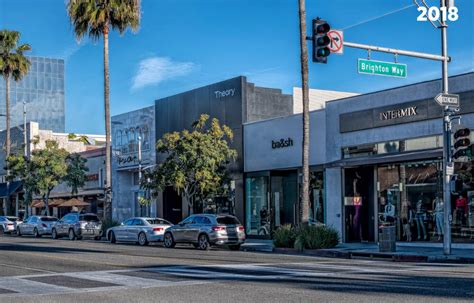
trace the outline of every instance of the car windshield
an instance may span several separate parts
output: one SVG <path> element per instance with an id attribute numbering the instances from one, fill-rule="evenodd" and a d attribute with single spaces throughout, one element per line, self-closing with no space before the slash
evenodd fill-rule
<path id="1" fill-rule="evenodd" d="M 98 222 L 101 220 L 95 215 L 82 215 L 80 216 L 79 217 L 79 221 L 87 221 Z"/>
<path id="2" fill-rule="evenodd" d="M 16 217 L 6 217 L 7 220 L 14 222 L 15 222 L 19 219 Z"/>
<path id="3" fill-rule="evenodd" d="M 42 216 L 41 221 L 46 222 L 53 222 L 58 221 L 58 219 L 54 217 L 43 217 Z"/>
<path id="4" fill-rule="evenodd" d="M 146 219 L 147 222 L 152 225 L 172 225 L 171 223 L 163 219 Z"/>
<path id="5" fill-rule="evenodd" d="M 229 225 L 239 225 L 240 223 L 235 217 L 227 216 L 223 216 L 221 217 L 217 217 L 217 222 L 218 224 Z"/>

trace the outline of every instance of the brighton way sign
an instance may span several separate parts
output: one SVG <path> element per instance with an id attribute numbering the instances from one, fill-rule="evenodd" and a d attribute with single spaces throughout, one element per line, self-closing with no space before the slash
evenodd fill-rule
<path id="1" fill-rule="evenodd" d="M 371 60 L 363 59 L 358 59 L 358 73 L 363 74 L 385 76 L 403 78 L 407 78 L 407 65 L 403 64 L 380 61 Z"/>

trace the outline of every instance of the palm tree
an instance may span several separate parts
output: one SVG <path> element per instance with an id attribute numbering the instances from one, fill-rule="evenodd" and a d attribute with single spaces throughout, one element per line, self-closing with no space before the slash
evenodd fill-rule
<path id="1" fill-rule="evenodd" d="M 302 160 L 303 177 L 302 184 L 301 202 L 300 209 L 301 219 L 300 223 L 305 224 L 309 222 L 309 121 L 309 98 L 308 75 L 308 52 L 306 38 L 306 19 L 305 0 L 299 0 L 299 11 L 300 43 L 300 54 L 302 83 L 303 119 L 303 137 Z"/>
<path id="2" fill-rule="evenodd" d="M 111 220 L 111 203 L 110 199 L 111 181 L 111 156 L 110 115 L 109 76 L 109 51 L 108 42 L 110 29 L 117 29 L 122 35 L 129 27 L 134 31 L 138 30 L 140 19 L 141 8 L 140 0 L 69 0 L 67 4 L 67 11 L 73 26 L 76 37 L 79 41 L 87 34 L 91 39 L 96 41 L 103 37 L 104 75 L 104 102 L 105 122 L 106 144 L 106 161 L 105 196 L 106 200 L 104 205 L 106 218 Z"/>
<path id="3" fill-rule="evenodd" d="M 2 75 L 5 81 L 6 91 L 6 111 L 5 115 L 6 119 L 6 157 L 7 159 L 11 152 L 10 125 L 10 80 L 12 77 L 14 81 L 18 82 L 28 73 L 31 63 L 28 58 L 22 54 L 26 51 L 30 51 L 31 49 L 30 45 L 26 44 L 18 45 L 21 34 L 17 31 L 5 30 L 0 30 L 0 75 Z"/>

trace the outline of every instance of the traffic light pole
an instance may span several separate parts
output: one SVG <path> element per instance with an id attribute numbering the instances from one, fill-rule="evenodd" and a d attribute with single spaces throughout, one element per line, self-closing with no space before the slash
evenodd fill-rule
<path id="1" fill-rule="evenodd" d="M 451 224 L 452 220 L 451 207 L 451 194 L 450 183 L 452 174 L 454 170 L 454 166 L 452 161 L 451 142 L 451 116 L 452 112 L 448 106 L 444 107 L 443 128 L 443 178 L 444 182 L 443 187 L 444 216 L 443 250 L 445 255 L 451 254 Z M 440 26 L 441 32 L 442 56 L 445 58 L 442 62 L 442 90 L 443 94 L 448 94 L 449 90 L 448 77 L 448 60 L 446 59 L 448 51 L 447 50 L 447 26 L 446 21 L 442 21 Z M 440 9 L 446 8 L 446 0 L 440 0 Z"/>

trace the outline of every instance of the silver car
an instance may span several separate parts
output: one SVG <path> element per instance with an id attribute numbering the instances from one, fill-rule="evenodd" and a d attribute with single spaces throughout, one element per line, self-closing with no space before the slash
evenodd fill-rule
<path id="1" fill-rule="evenodd" d="M 156 242 L 163 241 L 163 236 L 166 229 L 173 225 L 169 221 L 159 218 L 134 217 L 124 221 L 121 225 L 109 228 L 106 233 L 107 238 L 111 243 L 122 242 L 134 242 L 143 246 L 146 245 L 150 242 Z"/>
<path id="2" fill-rule="evenodd" d="M 16 232 L 18 224 L 22 223 L 21 222 L 19 218 L 14 216 L 0 216 L 0 234 L 8 233 L 12 233 Z"/>
<path id="3" fill-rule="evenodd" d="M 236 217 L 228 215 L 196 214 L 187 218 L 178 224 L 167 229 L 164 236 L 164 243 L 165 247 L 170 248 L 174 247 L 176 243 L 189 243 L 202 250 L 207 250 L 213 245 L 228 245 L 231 250 L 239 250 L 242 243 L 245 243 L 245 233 L 244 228 L 240 223 Z"/>
<path id="4" fill-rule="evenodd" d="M 80 240 L 86 237 L 93 238 L 96 240 L 100 240 L 102 233 L 102 224 L 100 220 L 96 214 L 88 213 L 83 214 L 75 213 L 69 213 L 62 218 L 53 225 L 51 234 L 53 239 L 56 239 L 60 237 L 67 236 L 71 240 Z"/>
<path id="5" fill-rule="evenodd" d="M 18 236 L 27 235 L 33 235 L 36 237 L 40 237 L 43 235 L 47 235 L 51 234 L 52 227 L 58 220 L 58 218 L 50 216 L 31 216 L 25 221 L 18 225 L 17 232 Z"/>

